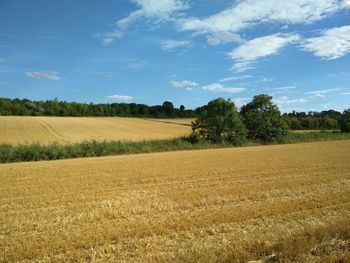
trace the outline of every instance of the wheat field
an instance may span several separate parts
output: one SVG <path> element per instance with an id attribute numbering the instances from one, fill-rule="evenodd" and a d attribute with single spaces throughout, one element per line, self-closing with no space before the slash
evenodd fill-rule
<path id="1" fill-rule="evenodd" d="M 86 140 L 96 140 L 100 141 L 107 140 L 130 140 L 135 141 L 140 140 L 163 139 L 188 135 L 192 129 L 188 126 L 179 124 L 190 123 L 190 120 L 184 120 L 158 121 L 151 119 L 124 118 L 110 117 L 33 117 L 11 116 L 0 116 L 0 143 L 19 144 L 27 144 L 34 143 L 49 144 L 54 142 L 63 143 L 69 143 L 80 142 Z"/>
<path id="2" fill-rule="evenodd" d="M 350 262 L 350 141 L 335 141 L 331 142 L 174 152 L 29 163 L 0 164 L 0 262 L 6 262 L 174 262 L 269 262 L 273 260 L 285 262 Z"/>

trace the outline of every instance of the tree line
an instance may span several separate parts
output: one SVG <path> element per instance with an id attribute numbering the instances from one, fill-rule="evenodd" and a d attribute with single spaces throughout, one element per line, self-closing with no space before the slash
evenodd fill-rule
<path id="1" fill-rule="evenodd" d="M 16 99 L 0 98 L 0 115 L 5 116 L 81 116 L 108 116 L 158 118 L 190 118 L 198 116 L 193 110 L 186 110 L 182 104 L 179 108 L 175 108 L 172 102 L 166 101 L 161 105 L 149 106 L 144 104 L 128 103 L 101 103 L 97 104 L 89 103 L 83 103 L 59 101 L 58 99 L 43 101 L 33 101 L 26 99 Z"/>
<path id="2" fill-rule="evenodd" d="M 236 143 L 243 142 L 247 139 L 270 142 L 268 141 L 283 142 L 288 133 L 288 125 L 286 120 L 286 116 L 282 116 L 280 110 L 272 101 L 272 97 L 268 95 L 262 94 L 254 97 L 252 101 L 243 106 L 239 112 L 232 100 L 227 100 L 220 98 L 210 101 L 207 105 L 203 106 L 198 118 L 192 124 L 192 128 L 193 132 L 190 138 L 193 142 L 202 140 L 203 139 L 215 142 L 227 141 Z M 329 115 L 337 116 L 341 132 L 350 132 L 350 109 L 344 111 L 340 116 L 334 111 L 330 111 L 324 116 L 321 115 L 317 118 L 330 118 Z"/>
<path id="3" fill-rule="evenodd" d="M 207 110 L 207 105 L 193 109 L 185 109 L 184 104 L 178 108 L 174 107 L 173 103 L 169 101 L 165 101 L 162 105 L 149 106 L 144 104 L 128 103 L 101 103 L 97 104 L 89 103 L 83 103 L 59 101 L 58 99 L 43 101 L 32 101 L 28 99 L 16 99 L 0 98 L 0 115 L 5 116 L 94 116 L 109 116 L 132 117 L 157 118 L 197 118 Z M 340 120 L 343 114 L 337 111 L 331 110 L 319 112 L 294 112 L 282 114 L 282 118 L 288 129 L 295 130 L 336 130 L 340 129 Z"/>
<path id="4" fill-rule="evenodd" d="M 314 112 L 294 112 L 282 114 L 289 128 L 293 130 L 320 130 L 318 129 L 327 130 L 336 130 L 340 129 L 340 125 L 339 121 L 343 113 L 333 110 L 326 110 L 328 111 Z"/>

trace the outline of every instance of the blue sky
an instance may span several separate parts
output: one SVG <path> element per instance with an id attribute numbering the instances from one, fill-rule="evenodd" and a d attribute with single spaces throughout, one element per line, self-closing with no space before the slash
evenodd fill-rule
<path id="1" fill-rule="evenodd" d="M 302 111 L 331 109 L 342 110 L 350 106 L 350 0 L 198 0 L 194 1 L 182 0 L 31 0 L 1 0 L 0 5 L 0 97 L 27 98 L 37 100 L 48 100 L 56 97 L 61 100 L 85 102 L 133 102 L 154 105 L 170 99 L 177 107 L 183 103 L 188 109 L 200 106 L 217 97 L 232 98 L 238 107 L 249 101 L 254 95 L 264 93 L 271 94 L 282 111 Z"/>

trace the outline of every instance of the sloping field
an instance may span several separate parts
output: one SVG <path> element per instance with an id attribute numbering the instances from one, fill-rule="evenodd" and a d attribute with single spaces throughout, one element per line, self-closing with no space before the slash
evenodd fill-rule
<path id="1" fill-rule="evenodd" d="M 350 141 L 331 142 L 178 152 L 29 163 L 0 164 L 0 262 L 24 261 L 49 262 L 75 261 L 112 262 L 146 262 L 151 261 L 174 262 L 244 262 L 268 257 L 285 262 L 350 262 Z"/>
<path id="2" fill-rule="evenodd" d="M 64 143 L 69 143 L 95 139 L 100 141 L 105 140 L 138 140 L 161 139 L 183 136 L 189 134 L 191 129 L 188 127 L 174 123 L 156 122 L 151 120 L 132 118 L 124 118 L 108 117 L 104 118 L 56 117 L 32 117 L 0 116 L 0 143 L 18 144 L 35 143 L 39 142 L 43 144 L 47 144 L 55 142 Z"/>

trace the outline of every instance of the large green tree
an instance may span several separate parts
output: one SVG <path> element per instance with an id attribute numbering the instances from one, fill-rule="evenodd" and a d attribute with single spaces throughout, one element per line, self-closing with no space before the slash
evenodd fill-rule
<path id="1" fill-rule="evenodd" d="M 229 140 L 234 138 L 238 136 L 242 136 L 245 132 L 245 128 L 241 118 L 233 102 L 222 98 L 218 98 L 209 102 L 207 105 L 203 106 L 200 115 L 198 119 L 192 123 L 192 128 L 193 132 L 199 133 L 202 137 L 208 140 L 217 141 L 224 139 L 224 138 Z"/>
<path id="2" fill-rule="evenodd" d="M 279 140 L 283 138 L 287 133 L 287 126 L 282 117 L 280 112 L 278 108 L 272 101 L 272 97 L 268 95 L 262 94 L 254 97 L 252 101 L 241 108 L 241 112 L 243 119 L 245 125 L 248 131 L 248 137 L 254 139 L 258 139 L 268 141 Z"/>
<path id="3" fill-rule="evenodd" d="M 341 131 L 344 132 L 350 132 L 350 109 L 346 109 L 348 110 L 345 110 L 340 118 L 339 122 Z"/>

